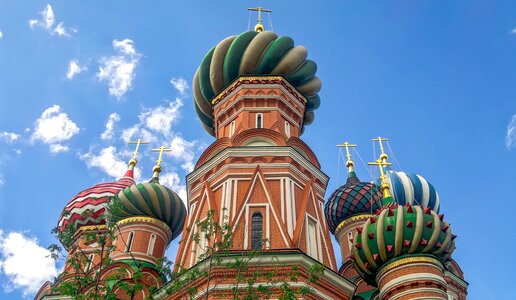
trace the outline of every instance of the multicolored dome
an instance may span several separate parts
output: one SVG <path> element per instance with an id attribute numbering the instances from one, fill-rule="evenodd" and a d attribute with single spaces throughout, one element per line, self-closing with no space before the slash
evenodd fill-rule
<path id="1" fill-rule="evenodd" d="M 315 75 L 317 68 L 316 62 L 307 59 L 307 49 L 302 46 L 294 46 L 294 40 L 287 36 L 278 37 L 274 32 L 268 31 L 257 32 L 249 31 L 236 36 L 230 36 L 223 40 L 206 54 L 194 77 L 193 85 L 195 109 L 206 131 L 214 136 L 214 130 L 212 120 L 212 99 L 240 75 L 282 75 L 308 100 L 305 115 L 305 125 L 312 123 L 314 119 L 314 110 L 320 106 L 320 99 L 318 95 L 322 85 L 321 80 Z"/>
<path id="2" fill-rule="evenodd" d="M 58 221 L 58 233 L 63 234 L 70 225 L 74 225 L 73 230 L 76 230 L 83 226 L 97 225 L 101 225 L 105 224 L 104 214 L 106 205 L 111 198 L 117 195 L 119 191 L 134 184 L 133 174 L 133 170 L 129 169 L 126 173 L 119 181 L 98 184 L 81 192 L 74 196 L 64 208 Z"/>
<path id="3" fill-rule="evenodd" d="M 385 207 L 374 216 L 372 216 L 364 223 L 363 227 L 358 228 L 353 241 L 352 258 L 356 271 L 369 283 L 375 286 L 375 274 L 385 263 L 406 255 L 432 255 L 444 262 L 450 259 L 451 255 L 455 248 L 454 240 L 456 236 L 452 234 L 450 226 L 447 222 L 443 221 L 443 215 L 439 215 L 433 210 L 416 205 L 405 204 L 405 206 L 397 205 L 389 207 Z"/>
<path id="4" fill-rule="evenodd" d="M 159 183 L 158 179 L 155 176 L 149 183 L 139 183 L 126 188 L 120 191 L 115 199 L 119 204 L 119 209 L 116 213 L 116 217 L 121 219 L 136 216 L 148 216 L 162 221 L 168 225 L 172 232 L 172 240 L 182 232 L 187 213 L 186 208 L 179 196 L 173 191 Z"/>
<path id="5" fill-rule="evenodd" d="M 349 172 L 347 182 L 336 190 L 329 198 L 325 205 L 325 211 L 327 222 L 331 232 L 334 233 L 339 224 L 344 220 L 352 216 L 365 213 L 373 214 L 378 209 L 381 207 L 382 192 L 378 186 L 374 183 L 360 182 L 355 173 L 356 172 Z"/>
<path id="6" fill-rule="evenodd" d="M 401 205 L 408 203 L 414 205 L 420 205 L 424 207 L 429 207 L 434 211 L 439 212 L 440 204 L 439 196 L 432 184 L 429 183 L 426 179 L 419 175 L 411 173 L 401 172 L 396 172 L 389 168 L 386 173 L 386 181 L 389 185 L 395 202 Z"/>

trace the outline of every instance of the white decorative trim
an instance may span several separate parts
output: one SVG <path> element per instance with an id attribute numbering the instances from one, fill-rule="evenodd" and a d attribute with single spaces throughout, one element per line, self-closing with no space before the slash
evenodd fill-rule
<path id="1" fill-rule="evenodd" d="M 252 169 L 260 166 L 266 175 L 273 175 L 284 176 L 286 175 L 296 182 L 296 184 L 302 188 L 299 182 L 305 182 L 309 180 L 307 176 L 288 163 L 282 163 L 264 164 L 257 163 L 253 164 L 237 164 L 225 165 L 218 171 L 210 176 L 206 181 L 211 182 L 213 191 L 218 190 L 226 179 L 241 176 L 249 176 L 246 178 L 239 178 L 242 180 L 249 180 L 253 173 L 254 172 L 230 173 L 227 170 L 242 169 Z M 203 185 L 199 184 L 193 189 L 189 190 L 189 195 L 190 202 L 195 201 L 194 199 L 198 197 L 197 193 L 202 189 Z M 316 185 L 316 189 L 318 193 L 318 199 L 324 203 L 325 186 L 323 187 Z M 289 170 L 289 172 L 266 172 L 267 169 L 276 169 L 279 168 L 285 168 Z M 189 186 L 188 181 L 186 186 Z M 217 180 L 213 181 L 215 177 Z"/>
<path id="2" fill-rule="evenodd" d="M 443 277 L 447 277 L 449 278 L 460 285 L 462 287 L 465 289 L 467 289 L 469 285 L 467 282 L 458 276 L 451 272 L 446 270 L 444 273 L 445 276 Z"/>
<path id="3" fill-rule="evenodd" d="M 318 222 L 317 231 L 319 236 L 322 241 L 322 244 L 319 240 L 318 246 L 319 250 L 319 253 L 321 253 L 321 261 L 324 262 L 324 260 L 322 256 L 322 250 L 321 245 L 324 244 L 324 246 L 327 258 L 331 268 L 333 269 L 334 267 L 330 254 L 329 249 L 327 242 L 325 238 L 324 239 L 325 235 L 322 229 L 325 223 L 323 211 L 321 209 L 321 214 L 319 214 L 319 208 L 323 209 L 322 208 L 322 206 L 316 204 L 318 203 L 322 205 L 320 202 L 315 202 L 317 201 L 311 185 L 310 184 L 309 189 L 310 194 L 309 195 L 312 201 Z M 332 250 L 333 252 L 333 247 Z"/>
<path id="4" fill-rule="evenodd" d="M 317 286 L 311 286 L 303 282 L 287 282 L 291 287 L 296 288 L 307 287 L 311 289 L 315 295 L 325 300 L 332 300 L 334 299 L 325 294 L 320 290 L 315 287 Z M 208 292 L 219 291 L 223 291 L 225 290 L 232 291 L 235 286 L 237 285 L 233 284 L 220 284 L 216 285 L 210 285 L 208 288 Z M 192 297 L 193 300 L 204 298 L 206 297 L 206 290 L 203 290 Z M 255 289 L 264 284 L 262 283 L 255 283 L 251 286 Z M 248 287 L 250 285 L 241 285 L 240 286 L 242 290 Z M 277 286 L 279 289 L 280 287 L 278 284 Z"/>
<path id="5" fill-rule="evenodd" d="M 423 280 L 436 281 L 446 286 L 447 284 L 443 277 L 440 276 L 435 274 L 427 273 L 413 273 L 406 275 L 400 276 L 391 280 L 381 287 L 379 295 L 381 299 L 382 298 L 383 298 L 385 293 L 392 288 L 397 285 L 400 284 L 405 281 Z"/>
<path id="6" fill-rule="evenodd" d="M 318 220 L 307 213 L 305 213 L 305 224 L 306 244 L 307 254 L 317 261 L 320 261 L 319 254 L 320 252 L 322 255 L 320 248 L 320 238 L 318 234 L 318 228 L 319 224 Z M 313 241 L 310 237 L 311 232 L 310 228 L 310 224 L 313 224 L 314 228 L 313 227 L 315 241 Z M 315 251 L 315 253 L 312 253 L 311 246 L 316 246 Z"/>
<path id="7" fill-rule="evenodd" d="M 268 191 L 265 186 L 265 183 L 262 178 L 260 174 L 261 173 L 256 173 L 256 175 L 253 180 L 251 186 L 248 191 L 252 191 L 257 180 L 259 178 L 265 193 L 268 203 L 273 207 L 271 199 Z M 239 222 L 241 218 L 244 211 L 245 210 L 241 210 L 238 214 L 238 216 L 233 226 L 233 228 L 237 228 Z M 280 229 L 282 228 L 278 218 L 274 209 L 272 209 L 272 212 L 277 225 Z M 285 243 L 285 245 L 289 245 L 288 241 L 285 235 L 284 234 L 283 230 L 279 230 Z M 251 192 L 247 197 L 248 198 L 244 199 L 243 203 L 247 204 L 248 201 L 251 196 Z M 247 231 L 247 226 L 246 229 Z"/>
<path id="8" fill-rule="evenodd" d="M 252 207 L 263 207 L 265 208 L 266 230 L 266 237 L 267 243 L 264 245 L 266 245 L 266 249 L 270 249 L 270 216 L 269 218 L 270 204 L 268 203 L 252 203 L 250 204 L 246 204 L 245 211 L 245 223 L 244 244 L 244 249 L 250 249 L 249 236 L 248 227 L 249 229 L 249 219 L 250 215 L 249 208 Z"/>
<path id="9" fill-rule="evenodd" d="M 117 227 L 115 232 L 120 234 L 133 231 L 146 232 L 152 234 L 158 234 L 160 238 L 161 238 L 165 241 L 166 241 L 171 237 L 167 235 L 166 234 L 166 229 L 161 229 L 161 228 L 146 224 L 147 223 L 134 223 L 127 226 L 125 226 L 121 228 Z M 156 229 L 159 228 L 158 232 L 157 233 Z"/>
<path id="10" fill-rule="evenodd" d="M 249 266 L 258 265 L 267 265 L 271 266 L 282 265 L 301 265 L 307 268 L 318 263 L 317 261 L 305 254 L 299 253 L 286 253 L 279 255 L 268 255 L 265 253 L 257 257 L 253 257 L 249 259 Z M 337 289 L 346 292 L 350 295 L 354 295 L 357 287 L 350 281 L 342 277 L 337 273 L 326 267 L 320 276 L 320 278 L 326 280 Z M 158 293 L 154 295 L 154 299 L 158 300 L 163 299 L 169 296 L 167 292 L 169 283 L 162 287 Z M 198 264 L 199 270 L 208 270 L 209 260 L 204 260 Z M 232 261 L 233 258 L 229 257 L 221 257 L 220 263 L 222 266 Z M 182 277 L 178 278 L 182 280 Z"/>
<path id="11" fill-rule="evenodd" d="M 187 182 L 195 182 L 202 176 L 219 164 L 231 157 L 251 157 L 264 156 L 287 157 L 293 158 L 318 179 L 325 184 L 328 182 L 329 177 L 325 174 L 317 167 L 315 165 L 293 148 L 288 146 L 273 146 L 269 147 L 229 147 L 216 154 L 205 163 L 191 173 L 187 175 Z M 259 164 L 244 164 L 244 167 L 248 168 Z M 268 164 L 263 164 L 263 167 L 267 167 Z M 284 164 L 288 166 L 289 164 Z"/>
<path id="12" fill-rule="evenodd" d="M 423 287 L 421 288 L 415 288 L 402 292 L 398 292 L 389 299 L 392 300 L 396 300 L 410 295 L 411 294 L 422 292 L 438 293 L 440 294 L 446 299 L 448 298 L 448 294 L 445 292 L 439 289 L 433 288 L 427 288 Z M 443 298 L 437 297 L 424 296 L 420 297 L 410 297 L 411 300 L 421 299 L 430 300 L 443 300 Z"/>

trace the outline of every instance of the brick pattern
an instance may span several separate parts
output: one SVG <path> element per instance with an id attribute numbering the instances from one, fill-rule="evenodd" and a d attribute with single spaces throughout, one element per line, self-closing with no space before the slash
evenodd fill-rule
<path id="1" fill-rule="evenodd" d="M 435 260 L 436 264 L 428 261 L 422 262 L 414 261 L 398 265 L 387 271 L 380 270 L 377 276 L 377 281 L 381 296 L 386 300 L 395 299 L 413 299 L 419 297 L 428 297 L 434 299 L 440 299 L 447 300 L 446 285 L 444 278 L 443 268 L 439 261 Z M 417 274 L 421 276 L 409 277 L 394 284 L 391 284 L 402 276 Z M 384 267 L 389 269 L 389 264 Z M 399 296 L 401 294 L 404 296 Z"/>

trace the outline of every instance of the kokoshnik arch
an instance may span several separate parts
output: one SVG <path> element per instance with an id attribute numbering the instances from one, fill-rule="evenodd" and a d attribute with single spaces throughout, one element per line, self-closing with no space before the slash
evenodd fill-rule
<path id="1" fill-rule="evenodd" d="M 165 148 L 156 149 L 160 154 L 151 180 L 146 183 L 134 183 L 133 170 L 136 163 L 136 150 L 125 175 L 119 181 L 98 184 L 77 194 L 65 207 L 57 225 L 60 235 L 69 234 L 72 241 L 64 246 L 69 252 L 64 275 L 42 286 L 35 299 L 67 299 L 55 289 L 78 274 L 70 261 L 77 253 L 86 256 L 84 277 L 97 271 L 102 285 L 109 286 L 119 298 L 128 298 L 126 293 L 117 286 L 134 277 L 135 264 L 139 266 L 143 275 L 136 280 L 143 287 L 133 295 L 132 299 L 183 299 L 192 285 L 199 293 L 190 296 L 194 299 L 231 299 L 237 275 L 220 267 L 211 269 L 210 280 L 201 276 L 172 290 L 160 272 L 158 266 L 168 244 L 181 234 L 181 242 L 175 260 L 175 269 L 207 268 L 203 244 L 215 242 L 205 240 L 196 223 L 211 216 L 215 222 L 228 224 L 233 237 L 228 252 L 243 255 L 258 251 L 260 259 L 248 260 L 253 272 L 287 272 L 293 265 L 298 269 L 297 277 L 285 283 L 295 288 L 310 288 L 304 299 L 466 299 L 468 285 L 459 266 L 452 257 L 456 238 L 439 210 L 440 198 L 435 188 L 423 177 L 416 174 L 396 171 L 391 167 L 383 147 L 384 138 L 376 138 L 382 155 L 371 164 L 379 166 L 381 176 L 377 182 L 361 182 L 355 172 L 349 148 L 356 145 L 344 143 L 347 155 L 348 178 L 346 183 L 333 192 L 326 202 L 324 198 L 329 177 L 323 172 L 316 156 L 300 137 L 305 127 L 313 122 L 321 100 L 318 94 L 323 82 L 316 76 L 317 64 L 309 59 L 306 47 L 295 45 L 294 39 L 265 30 L 261 20 L 262 8 L 257 8 L 259 18 L 254 30 L 225 38 L 207 52 L 195 74 L 193 81 L 194 106 L 203 127 L 215 140 L 200 157 L 193 172 L 187 176 L 187 209 L 177 194 L 159 183 L 161 156 Z M 120 207 L 120 213 L 107 222 L 116 222 L 116 229 L 110 241 L 114 247 L 104 254 L 98 243 L 89 243 L 87 234 L 93 232 L 99 234 L 106 230 L 106 205 L 115 201 Z M 330 234 L 334 235 L 339 244 L 342 264 L 337 266 Z M 323 267 L 316 281 L 311 279 L 309 270 L 315 264 Z M 280 288 L 274 288 L 268 297 L 275 298 L 282 296 Z M 114 280 L 109 276 L 120 270 L 125 272 L 123 278 Z M 100 253 L 112 262 L 103 267 Z M 137 140 L 137 148 L 145 142 Z M 264 284 L 258 280 L 254 287 Z"/>

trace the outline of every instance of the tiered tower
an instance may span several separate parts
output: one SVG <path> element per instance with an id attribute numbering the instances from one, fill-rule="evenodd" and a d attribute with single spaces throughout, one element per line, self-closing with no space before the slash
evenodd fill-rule
<path id="1" fill-rule="evenodd" d="M 155 150 L 160 152 L 152 179 L 147 183 L 135 183 L 133 177 L 134 169 L 137 163 L 136 158 L 139 146 L 146 143 L 138 139 L 133 157 L 129 163 L 129 168 L 123 177 L 116 182 L 99 184 L 77 194 L 65 207 L 58 222 L 58 234 L 68 253 L 64 270 L 53 284 L 45 283 L 34 299 L 70 299 L 60 295 L 62 291 L 68 295 L 75 294 L 88 298 L 92 295 L 103 297 L 110 295 L 118 299 L 146 299 L 151 296 L 151 288 L 158 288 L 164 284 L 163 276 L 160 272 L 161 260 L 169 243 L 181 233 L 186 216 L 186 208 L 177 194 L 159 183 L 160 164 L 164 147 Z"/>
<path id="2" fill-rule="evenodd" d="M 271 268 L 281 272 L 281 268 L 290 269 L 293 264 L 300 267 L 298 279 L 289 283 L 297 288 L 311 286 L 315 293 L 326 299 L 351 299 L 354 286 L 339 276 L 324 213 L 324 196 L 328 178 L 321 170 L 319 162 L 313 152 L 300 138 L 305 126 L 311 123 L 320 100 L 317 94 L 322 84 L 316 75 L 316 63 L 306 59 L 308 51 L 302 46 L 294 46 L 293 40 L 286 36 L 279 37 L 272 31 L 263 31 L 259 25 L 257 31 L 250 31 L 224 39 L 207 53 L 195 75 L 193 85 L 196 109 L 205 129 L 217 138 L 202 154 L 193 171 L 187 178 L 189 215 L 175 264 L 179 268 L 190 269 L 203 263 L 198 257 L 204 258 L 206 240 L 196 223 L 206 219 L 211 211 L 219 224 L 227 224 L 231 231 L 233 238 L 230 250 L 240 253 L 250 253 L 258 249 L 260 258 L 271 257 L 267 261 L 274 265 L 253 265 L 253 272 L 265 271 Z M 228 295 L 236 279 L 226 274 L 213 273 L 210 283 L 204 278 L 190 284 L 198 287 L 199 295 L 208 293 L 210 299 Z M 320 263 L 325 269 L 317 284 L 310 284 L 308 268 Z"/>
<path id="3" fill-rule="evenodd" d="M 462 272 L 451 256 L 454 249 L 456 236 L 451 233 L 450 225 L 444 221 L 444 215 L 439 215 L 439 197 L 433 186 L 420 175 L 402 172 L 393 172 L 382 144 L 387 139 L 379 137 L 373 140 L 378 141 L 381 153 L 380 158 L 369 164 L 378 166 L 380 171 L 380 187 L 372 190 L 382 191 L 381 203 L 377 202 L 370 191 L 368 197 L 364 197 L 366 191 L 358 184 L 350 185 L 350 180 L 335 192 L 326 204 L 326 211 L 331 230 L 338 224 L 334 233 L 341 246 L 343 262 L 340 272 L 343 277 L 351 279 L 357 286 L 356 296 L 360 299 L 446 299 L 466 300 L 467 288 Z M 348 150 L 348 167 L 353 166 Z M 345 143 L 346 151 L 350 144 Z M 359 192 L 351 194 L 352 190 Z M 379 209 L 372 208 L 381 205 Z M 351 168 L 348 173 L 353 174 Z M 367 200 L 369 204 L 365 210 Z"/>

